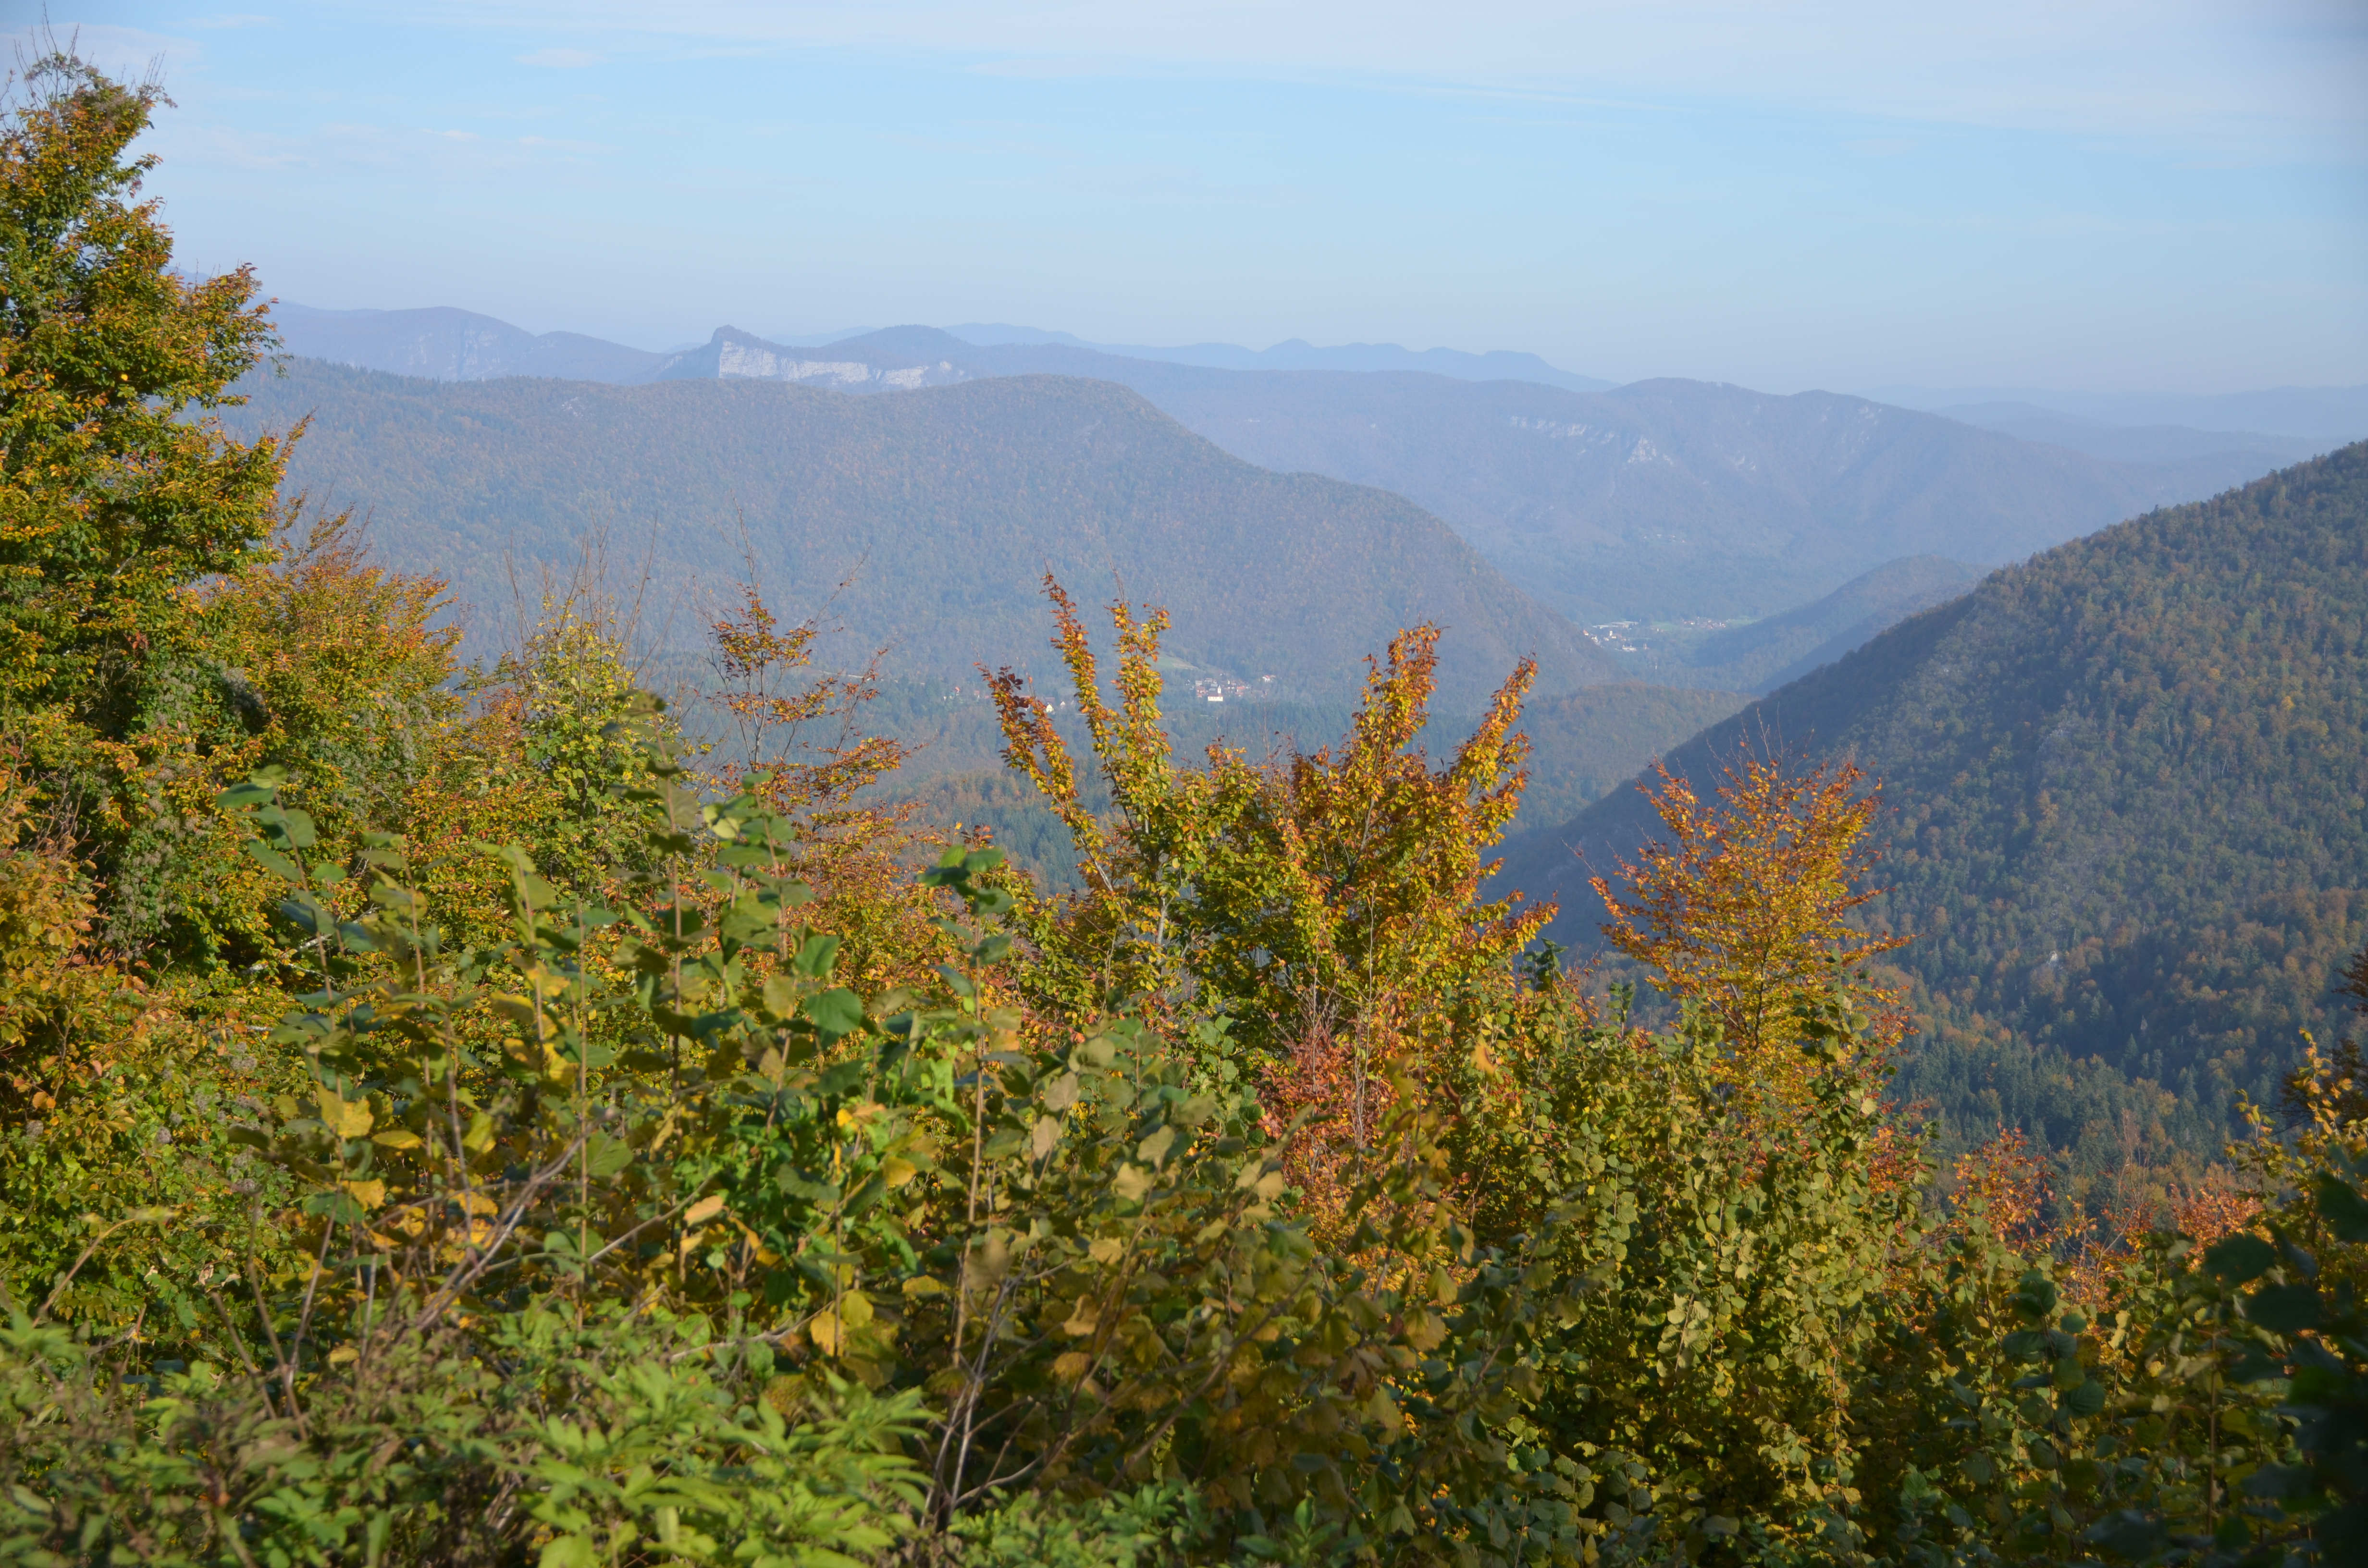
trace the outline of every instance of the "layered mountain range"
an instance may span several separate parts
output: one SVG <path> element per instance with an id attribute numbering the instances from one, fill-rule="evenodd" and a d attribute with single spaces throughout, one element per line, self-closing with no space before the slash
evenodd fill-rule
<path id="1" fill-rule="evenodd" d="M 1026 328 L 966 328 L 983 343 L 923 326 L 889 329 L 814 347 L 776 344 L 725 327 L 698 347 L 659 356 L 555 333 L 538 337 L 464 312 L 313 312 L 280 307 L 290 347 L 324 358 L 444 379 L 557 375 L 632 383 L 683 380 L 776 381 L 856 393 L 887 393 L 994 378 L 1050 374 L 1121 383 L 1233 455 L 1270 470 L 1320 474 L 1395 492 L 1430 511 L 1536 597 L 1579 623 L 1758 619 L 1797 608 L 1896 559 L 1935 555 L 1982 566 L 1998 565 L 2151 507 L 2204 496 L 2327 445 L 2197 431 L 2149 433 L 2113 456 L 1834 393 L 1774 396 L 1731 386 L 1665 379 L 1608 389 L 1521 355 L 1421 357 L 1385 346 L 1253 352 L 1217 346 L 1117 353 Z M 1732 675 L 1664 660 L 1649 678 L 1727 686 Z"/>

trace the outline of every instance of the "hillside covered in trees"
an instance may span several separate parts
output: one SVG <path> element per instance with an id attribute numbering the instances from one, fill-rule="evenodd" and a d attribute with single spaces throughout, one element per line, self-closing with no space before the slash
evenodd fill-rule
<path id="1" fill-rule="evenodd" d="M 484 633 L 507 625 L 516 600 L 512 568 L 532 586 L 538 565 L 572 565 L 585 539 L 605 534 L 620 574 L 651 573 L 650 604 L 681 601 L 685 635 L 752 565 L 786 614 L 823 613 L 845 626 L 851 661 L 887 644 L 894 674 L 974 682 L 976 665 L 1032 667 L 1043 660 L 1038 586 L 1043 574 L 1167 603 L 1179 621 L 1173 657 L 1206 671 L 1273 685 L 1296 700 L 1353 695 L 1366 653 L 1398 627 L 1430 619 L 1452 630 L 1443 677 L 1455 706 L 1474 709 L 1518 656 L 1539 657 L 1543 689 L 1563 691 L 1620 676 L 1608 656 L 1513 585 L 1438 520 L 1398 496 L 1313 475 L 1268 472 L 1227 455 L 1119 386 L 1045 377 L 995 380 L 869 400 L 768 381 L 679 381 L 633 388 L 538 379 L 442 384 L 298 361 L 282 376 L 256 376 L 231 424 L 247 433 L 311 422 L 288 471 L 291 487 L 367 512 L 381 559 L 449 580 Z"/>
<path id="2" fill-rule="evenodd" d="M 2340 1564 L 2368 1551 L 2368 1073 L 2353 1045 L 2310 1056 L 2217 1176 L 2100 1226 L 2053 1222 L 2041 1166 L 2010 1137 L 1947 1160 L 1895 1079 L 1907 1023 L 1874 961 L 1903 949 L 1860 926 L 1876 809 L 1849 766 L 1760 761 L 1715 799 L 1669 780 L 1657 811 L 1674 839 L 1612 890 L 1620 949 L 1683 1008 L 1655 1024 L 1536 944 L 1554 912 L 1483 885 L 1520 798 L 1535 664 L 1512 661 L 1472 725 L 1440 741 L 1441 629 L 1408 625 L 1380 646 L 1338 733 L 1319 745 L 1179 747 L 1167 721 L 1167 614 L 1043 588 L 1054 676 L 988 683 L 1005 761 L 1067 835 L 1076 886 L 1049 891 L 974 835 L 931 833 L 871 791 L 905 753 L 864 723 L 875 686 L 817 664 L 817 635 L 745 583 L 704 630 L 711 680 L 678 709 L 637 686 L 622 604 L 579 581 L 538 600 L 514 646 L 463 666 L 435 581 L 371 561 L 351 519 L 286 504 L 287 435 L 241 436 L 223 400 L 271 347 L 253 275 L 183 276 L 131 152 L 163 100 L 51 52 L 0 126 L 0 1564 L 246 1568 L 1711 1568 Z M 2032 568 L 2038 605 L 2078 606 L 2110 689 L 2169 682 L 2159 715 L 2246 752 L 2358 737 L 2317 695 L 2356 648 L 2358 452 L 2104 545 L 2111 589 Z M 2237 535 L 2291 600 L 2276 683 L 2240 655 L 2270 625 L 2216 585 Z M 2195 666 L 2112 638 L 2181 601 L 2202 628 Z M 2202 876 L 2244 869 L 2169 829 Z M 1911 626 L 1939 647 L 1982 606 Z M 1991 643 L 1999 680 L 2044 654 Z M 2368 952 L 2345 977 L 2368 1009 Z"/>
<path id="3" fill-rule="evenodd" d="M 1865 916 L 1915 939 L 1891 959 L 1914 981 L 1913 1005 L 1924 1023 L 1906 1081 L 1975 1140 L 1998 1120 L 2025 1127 L 2099 1176 L 2132 1159 L 2212 1155 L 2228 1129 L 2235 1090 L 2271 1104 L 2309 1028 L 2324 1043 L 2340 1033 L 2338 971 L 2368 936 L 2368 447 L 2354 446 L 2206 503 L 2155 513 L 2036 557 L 1741 711 L 1668 756 L 1670 769 L 1700 782 L 1748 752 L 1849 759 L 1883 783 L 1881 894 Z M 1658 824 L 1635 791 L 1619 790 L 1561 827 L 1532 833 L 1510 848 L 1506 881 L 1565 903 L 1558 934 L 1584 944 L 1594 935 L 1588 867 L 1600 874 Z"/>

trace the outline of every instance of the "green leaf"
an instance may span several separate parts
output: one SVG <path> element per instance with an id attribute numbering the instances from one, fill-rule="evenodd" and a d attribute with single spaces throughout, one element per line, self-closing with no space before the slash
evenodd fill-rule
<path id="1" fill-rule="evenodd" d="M 633 1151 L 626 1142 L 603 1133 L 594 1132 L 589 1136 L 586 1145 L 586 1169 L 593 1177 L 605 1179 L 627 1168 L 633 1159 Z"/>
<path id="2" fill-rule="evenodd" d="M 2317 1206 L 2321 1216 L 2339 1238 L 2348 1242 L 2368 1241 L 2368 1202 L 2348 1184 L 2331 1173 L 2321 1173 L 2317 1184 Z"/>
<path id="3" fill-rule="evenodd" d="M 863 1020 L 862 1004 L 854 993 L 844 988 L 835 988 L 808 998 L 805 1004 L 805 1014 L 825 1035 L 835 1038 L 854 1032 L 861 1027 Z"/>
<path id="4" fill-rule="evenodd" d="M 818 980 L 826 977 L 834 965 L 840 945 L 840 938 L 834 935 L 818 935 L 807 938 L 802 945 L 793 962 L 795 972 L 807 979 Z"/>
<path id="5" fill-rule="evenodd" d="M 2203 1260 L 2206 1272 L 2231 1284 L 2245 1285 L 2267 1273 L 2278 1262 L 2276 1251 L 2269 1242 L 2251 1234 L 2239 1233 L 2223 1238 L 2206 1250 Z"/>
<path id="6" fill-rule="evenodd" d="M 2283 1335 L 2316 1328 L 2322 1321 L 2322 1308 L 2317 1289 L 2306 1281 L 2288 1284 L 2267 1286 L 2243 1300 L 2248 1319 L 2265 1330 Z"/>
<path id="7" fill-rule="evenodd" d="M 302 886 L 304 881 L 303 871 L 293 860 L 271 848 L 259 840 L 249 840 L 245 846 L 254 858 L 291 885 Z"/>

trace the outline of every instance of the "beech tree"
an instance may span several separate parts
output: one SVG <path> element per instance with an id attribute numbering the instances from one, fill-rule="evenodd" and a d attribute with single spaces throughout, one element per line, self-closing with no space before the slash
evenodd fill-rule
<path id="1" fill-rule="evenodd" d="M 1805 1061 L 1795 1049 L 1803 1009 L 1836 989 L 1878 1017 L 1896 1013 L 1896 997 L 1850 971 L 1907 940 L 1860 931 L 1846 917 L 1876 894 L 1861 885 L 1873 859 L 1865 837 L 1880 797 L 1855 767 L 1840 761 L 1797 773 L 1779 758 L 1748 757 L 1725 770 L 1706 803 L 1691 783 L 1656 763 L 1656 786 L 1646 790 L 1669 838 L 1645 846 L 1635 863 L 1619 861 L 1622 888 L 1599 876 L 1590 882 L 1611 915 L 1603 933 L 1613 948 L 1647 968 L 1671 994 L 1697 1003 L 1718 1025 L 1736 1059 L 1759 1081 L 1796 1086 Z"/>

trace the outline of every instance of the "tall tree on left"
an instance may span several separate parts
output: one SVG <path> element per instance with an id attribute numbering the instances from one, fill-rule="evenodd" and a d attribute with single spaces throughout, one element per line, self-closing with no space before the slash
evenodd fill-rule
<path id="1" fill-rule="evenodd" d="M 110 839 L 119 839 L 160 749 L 160 710 L 204 671 L 195 594 L 206 580 L 245 573 L 268 561 L 289 437 L 232 440 L 217 418 L 233 383 L 276 345 L 249 267 L 199 281 L 174 271 L 170 233 L 140 187 L 154 159 L 131 151 L 165 96 L 154 81 L 120 85 L 55 45 L 8 84 L 0 127 L 0 739 L 6 767 L 35 788 L 51 820 L 73 824 L 71 846 L 107 876 Z"/>

